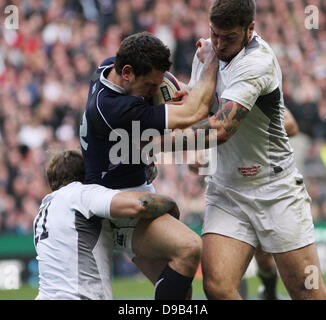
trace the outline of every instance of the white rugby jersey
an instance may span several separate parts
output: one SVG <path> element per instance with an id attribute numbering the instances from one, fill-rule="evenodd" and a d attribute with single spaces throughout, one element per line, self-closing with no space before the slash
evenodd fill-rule
<path id="1" fill-rule="evenodd" d="M 79 182 L 73 182 L 46 196 L 42 201 L 38 215 L 34 218 L 34 244 L 36 248 L 40 279 L 39 288 L 40 295 L 44 295 L 50 299 L 63 299 L 67 300 L 78 299 L 112 299 L 111 276 L 111 268 L 113 248 L 112 234 L 109 219 L 102 219 L 110 217 L 110 206 L 113 196 L 120 192 L 97 185 L 85 185 Z"/>
<path id="2" fill-rule="evenodd" d="M 270 181 L 277 178 L 277 173 L 286 170 L 291 170 L 294 165 L 294 156 L 284 126 L 284 104 L 282 90 L 282 76 L 280 67 L 276 57 L 269 45 L 255 32 L 249 44 L 238 53 L 229 64 L 221 61 L 216 90 L 217 100 L 223 98 L 237 102 L 250 111 L 234 135 L 225 143 L 212 150 L 217 153 L 217 164 L 215 173 L 211 179 L 231 186 L 240 186 L 249 182 L 256 184 Z M 191 79 L 188 85 L 191 89 L 199 79 L 204 66 L 195 55 L 193 62 Z M 217 112 L 217 101 L 211 111 Z"/>

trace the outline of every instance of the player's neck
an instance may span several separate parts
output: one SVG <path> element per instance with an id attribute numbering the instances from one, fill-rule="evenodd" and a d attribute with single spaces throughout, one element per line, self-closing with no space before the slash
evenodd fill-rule
<path id="1" fill-rule="evenodd" d="M 107 73 L 106 79 L 112 83 L 123 88 L 124 88 L 124 82 L 122 77 L 118 74 L 114 68 L 112 68 L 108 74 Z"/>

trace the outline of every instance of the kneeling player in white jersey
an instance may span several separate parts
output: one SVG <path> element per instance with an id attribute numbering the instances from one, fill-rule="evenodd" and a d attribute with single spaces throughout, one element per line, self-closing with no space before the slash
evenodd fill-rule
<path id="1" fill-rule="evenodd" d="M 217 86 L 218 108 L 215 115 L 193 126 L 189 138 L 200 129 L 205 129 L 208 138 L 217 142 L 218 147 L 214 149 L 217 154 L 215 174 L 209 179 L 206 195 L 206 208 L 203 229 L 203 257 L 202 262 L 205 293 L 209 299 L 239 299 L 238 287 L 259 242 L 264 252 L 272 253 L 283 281 L 292 299 L 326 299 L 326 291 L 321 274 L 320 265 L 314 241 L 314 230 L 310 207 L 310 199 L 303 182 L 303 178 L 296 168 L 293 153 L 284 128 L 284 107 L 282 91 L 282 74 L 276 57 L 269 45 L 254 31 L 255 21 L 255 0 L 215 0 L 210 10 L 211 45 L 220 61 Z M 195 55 L 190 84 L 191 88 L 198 80 L 202 71 L 202 64 Z M 306 281 L 312 266 L 317 284 L 310 286 Z M 184 148 L 189 145 L 186 137 Z"/>
<path id="2" fill-rule="evenodd" d="M 34 221 L 34 243 L 37 253 L 40 280 L 38 300 L 53 299 L 57 300 L 96 299 L 112 299 L 111 277 L 112 251 L 122 245 L 129 236 L 115 233 L 114 222 L 125 218 L 132 218 L 157 219 L 167 213 L 179 219 L 179 210 L 176 204 L 171 198 L 147 192 L 131 192 L 111 189 L 95 184 L 83 184 L 85 177 L 83 158 L 80 151 L 74 150 L 66 150 L 54 156 L 48 165 L 46 171 L 49 184 L 53 192 L 44 197 L 39 212 Z M 200 241 L 199 237 L 184 225 L 179 236 L 189 240 Z M 156 240 L 155 235 L 151 238 L 153 250 L 158 250 L 157 254 L 169 258 L 167 254 L 161 252 L 155 245 Z M 178 256 L 178 243 L 172 243 L 175 248 L 170 250 L 170 254 Z M 185 256 L 170 258 L 173 263 L 179 263 L 179 259 L 188 260 Z M 168 238 L 170 230 L 163 230 Z M 193 258 L 188 264 L 194 264 Z M 153 265 L 157 263 L 153 259 Z"/>

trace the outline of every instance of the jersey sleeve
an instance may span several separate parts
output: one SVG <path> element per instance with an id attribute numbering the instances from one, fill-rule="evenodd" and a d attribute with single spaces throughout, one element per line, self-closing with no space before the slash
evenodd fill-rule
<path id="1" fill-rule="evenodd" d="M 99 185 L 93 184 L 86 185 L 80 184 L 79 192 L 74 192 L 75 200 L 75 208 L 81 213 L 88 219 L 94 216 L 105 218 L 111 218 L 110 209 L 111 204 L 113 197 L 122 191 L 117 190 L 113 190 Z"/>
<path id="2" fill-rule="evenodd" d="M 147 129 L 157 129 L 160 133 L 164 133 L 164 129 L 168 129 L 168 109 L 166 104 L 161 104 L 157 106 L 152 106 L 150 103 L 139 102 L 134 104 L 132 109 L 135 113 L 133 120 L 139 120 L 141 132 Z"/>
<path id="3" fill-rule="evenodd" d="M 259 96 L 268 94 L 274 90 L 280 85 L 277 79 L 274 75 L 275 70 L 274 69 L 272 60 L 267 60 L 259 65 L 257 65 L 257 62 L 245 59 L 232 74 L 232 79 L 220 98 L 234 101 L 242 105 L 250 111 L 255 104 Z"/>
<path id="4" fill-rule="evenodd" d="M 156 129 L 162 134 L 167 127 L 168 121 L 167 110 L 167 106 L 164 104 L 154 106 L 145 101 L 142 97 L 117 94 L 101 90 L 96 97 L 96 106 L 98 114 L 103 120 L 107 128 L 112 129 L 116 129 L 118 128 L 127 130 L 129 132 L 131 129 L 133 121 L 138 121 L 140 126 L 140 130 L 143 131 L 147 129 Z"/>
<path id="5" fill-rule="evenodd" d="M 122 114 L 119 120 L 121 128 L 124 128 L 124 124 L 129 125 L 133 121 L 139 121 L 140 129 L 141 133 L 142 132 L 147 129 L 156 129 L 162 134 L 164 133 L 164 129 L 168 129 L 168 110 L 167 105 L 163 104 L 154 106 L 146 102 L 141 98 L 137 98 L 129 107 L 127 111 Z M 119 127 L 119 124 L 116 125 Z"/>

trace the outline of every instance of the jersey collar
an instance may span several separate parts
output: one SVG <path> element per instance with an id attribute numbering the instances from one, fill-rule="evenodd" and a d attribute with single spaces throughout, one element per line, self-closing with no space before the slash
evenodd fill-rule
<path id="1" fill-rule="evenodd" d="M 108 69 L 112 69 L 114 65 L 113 63 L 110 65 L 105 67 L 102 71 L 100 77 L 100 81 L 103 85 L 116 92 L 121 94 L 125 94 L 126 93 L 125 89 L 115 84 L 108 80 L 104 77 L 104 72 Z"/>
<path id="2" fill-rule="evenodd" d="M 246 54 L 246 50 L 249 49 L 255 40 L 256 37 L 258 37 L 258 35 L 255 30 L 252 35 L 252 37 L 248 44 L 228 63 L 223 61 L 220 61 L 220 71 L 223 71 L 224 69 L 235 61 L 239 59 Z"/>

